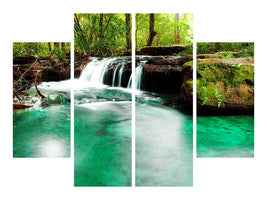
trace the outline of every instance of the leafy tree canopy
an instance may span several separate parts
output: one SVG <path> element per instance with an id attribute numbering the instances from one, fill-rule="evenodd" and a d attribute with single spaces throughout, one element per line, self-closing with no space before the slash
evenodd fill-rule
<path id="1" fill-rule="evenodd" d="M 126 31 L 127 33 L 126 26 L 127 26 L 126 21 L 125 14 L 105 14 L 101 13 L 91 14 L 79 14 L 74 14 L 74 28 L 75 32 L 74 36 L 75 46 L 75 52 L 85 52 L 97 56 L 112 56 L 124 51 L 127 49 L 126 38 Z"/>
<path id="2" fill-rule="evenodd" d="M 41 43 L 33 42 L 14 42 L 13 45 L 13 55 L 15 56 L 38 55 L 38 50 L 39 52 L 39 56 L 42 57 L 46 57 L 59 58 L 64 59 L 69 52 L 70 54 L 70 43 L 66 42 L 39 42 Z"/>
<path id="3" fill-rule="evenodd" d="M 157 33 L 153 41 L 152 46 L 169 46 L 177 44 L 190 44 L 193 42 L 193 31 L 192 27 L 193 21 L 193 14 L 184 13 L 182 14 L 178 14 L 179 20 L 175 20 L 175 14 L 155 13 L 155 27 L 154 29 Z M 143 14 L 136 14 L 136 31 L 135 29 L 136 37 L 136 48 L 141 48 L 146 46 L 147 40 L 149 36 L 149 13 Z M 179 43 L 177 43 L 175 39 L 178 35 L 180 39 Z M 175 29 L 178 29 L 177 33 L 176 34 Z"/>

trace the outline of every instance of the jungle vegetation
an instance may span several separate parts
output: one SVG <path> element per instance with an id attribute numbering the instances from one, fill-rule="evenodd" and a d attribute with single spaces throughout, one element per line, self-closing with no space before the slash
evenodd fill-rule
<path id="1" fill-rule="evenodd" d="M 78 54 L 85 54 L 93 56 L 117 56 L 130 54 L 132 39 L 131 14 L 114 14 L 94 13 L 90 14 L 76 13 L 74 16 L 74 31 L 75 53 Z M 177 14 L 148 13 L 146 14 L 136 14 L 135 19 L 135 29 L 136 41 L 135 45 L 137 49 L 149 46 L 155 47 L 160 46 L 170 46 L 182 44 L 192 44 L 193 38 L 193 32 L 192 28 L 193 16 L 192 14 Z"/>

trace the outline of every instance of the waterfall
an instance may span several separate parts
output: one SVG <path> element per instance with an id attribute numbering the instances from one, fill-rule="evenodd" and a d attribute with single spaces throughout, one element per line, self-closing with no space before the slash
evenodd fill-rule
<path id="1" fill-rule="evenodd" d="M 94 85 L 102 85 L 103 83 L 103 78 L 106 70 L 108 66 L 114 59 L 115 58 L 105 58 L 100 60 L 96 58 L 94 58 L 91 62 L 87 64 L 87 65 L 82 72 L 80 78 L 78 79 L 85 81 L 87 81 L 93 84 Z"/>
<path id="2" fill-rule="evenodd" d="M 118 78 L 118 87 L 121 87 L 122 73 L 123 75 L 124 66 L 124 62 L 123 62 L 121 67 L 119 71 Z"/>
<path id="3" fill-rule="evenodd" d="M 143 68 L 145 64 L 148 61 L 141 61 L 139 65 L 135 70 L 135 88 L 133 89 L 139 90 L 141 89 L 142 73 Z M 129 80 L 127 88 L 132 88 L 132 74 Z"/>
<path id="4" fill-rule="evenodd" d="M 127 88 L 132 88 L 132 73 L 130 76 L 129 71 L 130 69 L 126 63 L 129 62 L 126 58 L 116 57 L 118 58 L 105 58 L 101 59 L 95 58 L 89 63 L 86 66 L 83 70 L 79 79 L 83 81 L 87 81 L 94 86 L 103 85 L 105 84 L 114 87 L 125 87 L 127 82 L 125 81 L 128 81 Z M 142 58 L 144 60 L 141 60 L 139 65 L 137 66 L 135 70 L 135 89 L 140 90 L 141 88 L 142 71 L 145 64 L 147 60 Z"/>
<path id="5" fill-rule="evenodd" d="M 115 85 L 116 73 L 119 67 L 119 65 L 117 66 L 116 67 L 113 73 L 112 84 L 113 87 L 115 87 Z"/>

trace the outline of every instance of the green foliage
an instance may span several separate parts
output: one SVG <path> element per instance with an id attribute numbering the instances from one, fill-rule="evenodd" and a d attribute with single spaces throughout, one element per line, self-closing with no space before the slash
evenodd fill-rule
<path id="1" fill-rule="evenodd" d="M 38 47 L 39 49 L 39 56 L 42 57 L 49 57 L 62 59 L 62 60 L 66 58 L 67 55 L 65 54 L 70 53 L 70 43 L 63 42 L 65 43 L 63 44 L 62 42 L 57 44 L 60 46 L 57 48 L 53 45 L 56 43 L 49 42 L 51 43 L 45 42 L 43 42 L 39 43 L 39 47 L 37 42 L 16 42 L 14 43 L 13 44 L 13 56 L 18 56 L 33 55 L 37 56 L 38 54 Z M 50 49 L 49 47 L 50 44 Z"/>
<path id="2" fill-rule="evenodd" d="M 201 82 L 205 85 L 212 82 L 219 82 L 219 81 L 223 82 L 225 86 L 234 87 L 238 86 L 243 83 L 244 85 L 246 81 L 253 82 L 254 82 L 254 67 L 252 66 L 245 66 L 241 64 L 228 66 L 223 64 L 211 64 L 203 62 L 204 63 L 198 63 L 197 68 L 198 73 L 201 77 Z"/>
<path id="3" fill-rule="evenodd" d="M 157 33 L 154 38 L 152 46 L 170 46 L 176 44 L 175 39 L 175 27 L 178 27 L 180 39 L 180 44 L 188 44 L 193 42 L 193 33 L 192 28 L 193 14 L 181 14 L 179 17 L 179 21 L 175 22 L 174 14 L 170 14 L 156 13 L 155 16 L 155 25 L 154 29 Z M 141 48 L 146 46 L 149 35 L 149 14 L 136 14 L 136 22 L 135 20 L 136 28 L 136 48 Z"/>
<path id="4" fill-rule="evenodd" d="M 126 25 L 125 14 L 103 14 L 97 13 L 99 14 L 74 14 L 74 27 L 75 32 L 74 36 L 75 46 L 75 52 L 84 52 L 88 53 L 92 55 L 101 56 L 111 56 L 116 55 L 122 51 L 126 51 Z"/>
<path id="5" fill-rule="evenodd" d="M 210 64 L 203 62 L 202 63 L 198 63 L 197 68 L 198 76 L 200 77 L 197 81 L 197 89 L 198 99 L 202 100 L 202 105 L 211 105 L 220 107 L 225 101 L 227 95 L 232 95 L 229 89 L 234 88 L 238 89 L 241 85 L 246 85 L 254 83 L 254 66 L 248 66 L 240 64 L 228 66 L 228 65 L 217 63 L 219 64 L 213 64 L 215 63 Z M 253 88 L 252 84 L 249 88 Z M 240 94 L 243 96 L 245 95 Z"/>
<path id="6" fill-rule="evenodd" d="M 192 55 L 193 53 L 193 45 L 187 45 L 185 50 L 180 52 L 177 54 L 175 55 L 178 56 L 183 56 Z"/>
<path id="7" fill-rule="evenodd" d="M 223 52 L 220 58 L 225 59 L 234 58 L 234 56 L 232 52 Z"/>
<path id="8" fill-rule="evenodd" d="M 211 53 L 222 52 L 220 51 L 226 52 L 224 53 L 229 55 L 224 55 L 229 57 L 235 57 L 233 53 L 234 51 L 238 56 L 239 57 L 254 57 L 254 43 L 252 42 L 244 43 L 246 42 L 201 42 L 197 43 L 197 54 L 202 54 Z M 227 51 L 230 53 L 226 53 Z"/>
<path id="9" fill-rule="evenodd" d="M 218 81 L 215 85 L 213 84 L 203 84 L 203 82 L 199 81 L 197 81 L 197 93 L 198 99 L 202 100 L 202 105 L 206 105 L 205 104 L 217 106 L 219 108 L 225 100 L 225 93 L 222 92 L 222 88 L 220 91 L 220 88 L 224 87 L 223 83 L 219 82 Z"/>

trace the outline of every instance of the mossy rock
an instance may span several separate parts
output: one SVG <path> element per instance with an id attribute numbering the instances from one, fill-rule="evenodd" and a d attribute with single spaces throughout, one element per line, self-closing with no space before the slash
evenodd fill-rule
<path id="1" fill-rule="evenodd" d="M 182 67 L 183 79 L 183 83 L 181 87 L 180 100 L 181 98 L 182 103 L 191 107 L 193 103 L 193 61 L 189 61 L 185 63 L 184 63 Z"/>
<path id="2" fill-rule="evenodd" d="M 218 55 L 214 54 L 197 54 L 197 59 L 201 59 L 214 58 L 218 58 Z"/>
<path id="3" fill-rule="evenodd" d="M 197 60 L 197 94 L 198 106 L 202 108 L 209 107 L 217 108 L 217 111 L 230 109 L 238 111 L 238 109 L 247 110 L 253 109 L 254 105 L 254 72 L 253 59 L 249 58 L 236 58 L 232 59 L 205 59 Z"/>
<path id="4" fill-rule="evenodd" d="M 185 63 L 182 65 L 182 70 L 183 70 L 188 67 L 192 70 L 193 70 L 193 61 L 189 61 Z"/>

